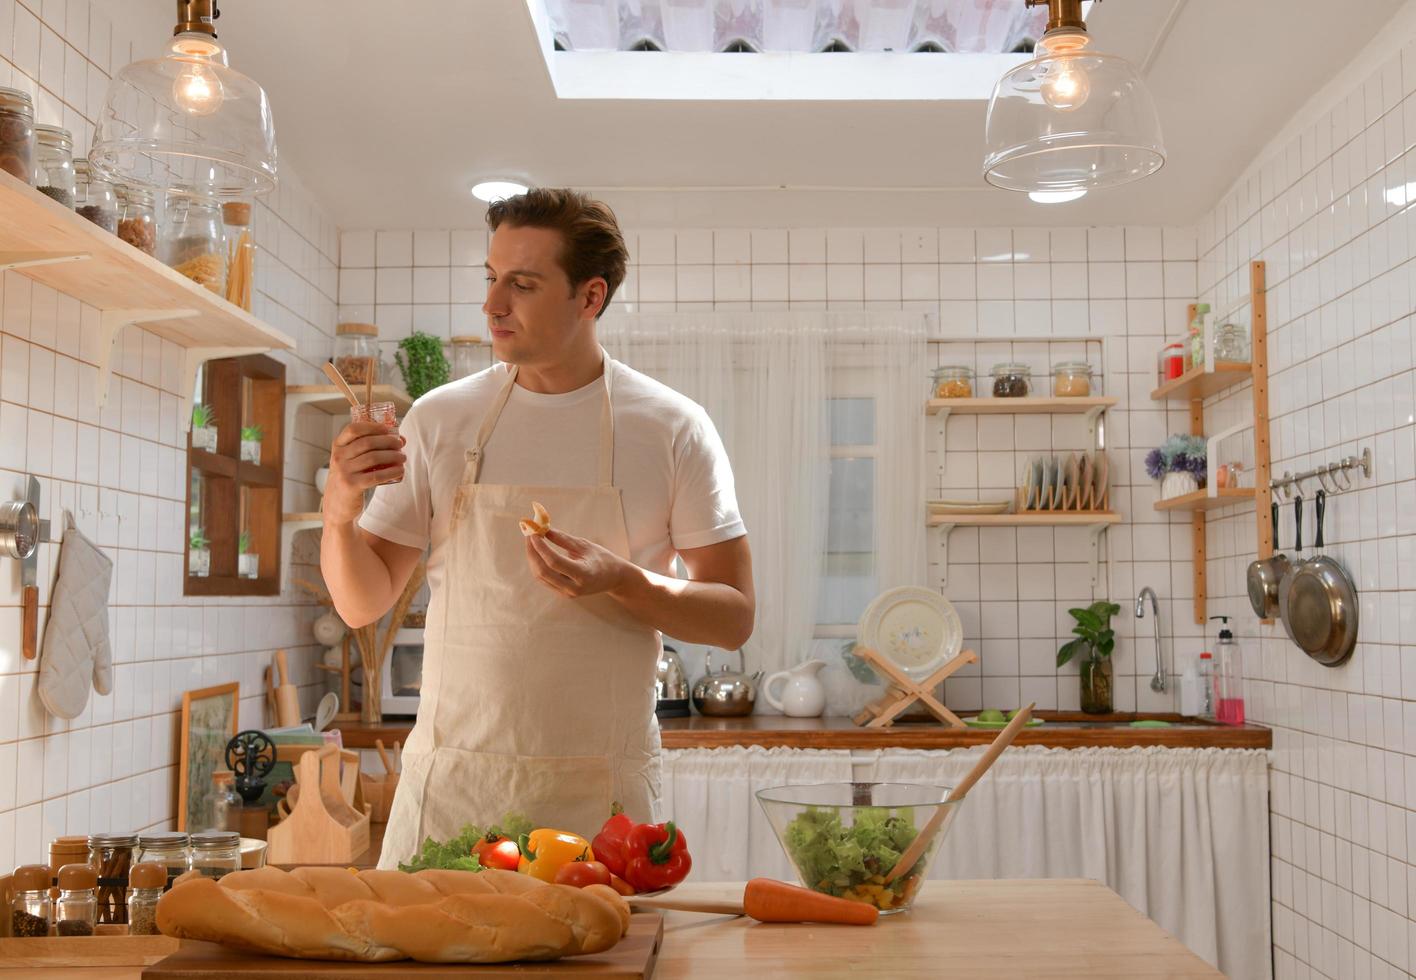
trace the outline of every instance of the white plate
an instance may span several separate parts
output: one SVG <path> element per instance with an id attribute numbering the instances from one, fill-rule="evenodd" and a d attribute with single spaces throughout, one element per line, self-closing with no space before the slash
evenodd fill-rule
<path id="1" fill-rule="evenodd" d="M 959 654 L 962 647 L 962 626 L 956 610 L 945 598 L 934 591 L 915 587 L 901 587 L 883 592 L 867 607 L 858 627 L 858 642 L 877 651 L 915 679 L 924 678 Z"/>
<path id="2" fill-rule="evenodd" d="M 1008 512 L 1010 505 L 1008 501 L 976 501 L 954 500 L 928 501 L 928 512 L 932 515 L 965 514 L 1002 514 Z"/>

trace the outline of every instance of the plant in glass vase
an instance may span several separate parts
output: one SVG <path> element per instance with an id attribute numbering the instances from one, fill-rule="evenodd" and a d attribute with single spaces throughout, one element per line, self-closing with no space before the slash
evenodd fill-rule
<path id="1" fill-rule="evenodd" d="M 244 462 L 248 462 L 259 465 L 261 459 L 261 447 L 263 436 L 263 431 L 260 425 L 249 425 L 241 427 L 240 459 Z"/>
<path id="2" fill-rule="evenodd" d="M 216 452 L 218 431 L 215 413 L 210 406 L 199 403 L 193 405 L 191 428 L 191 444 L 193 448 L 199 449 L 209 452 Z"/>
<path id="3" fill-rule="evenodd" d="M 189 549 L 188 572 L 191 577 L 205 577 L 209 575 L 210 569 L 210 542 L 205 536 L 203 527 L 192 528 L 189 538 Z"/>
<path id="4" fill-rule="evenodd" d="M 407 393 L 412 399 L 417 399 L 427 392 L 448 382 L 450 373 L 448 360 L 443 352 L 441 339 L 415 330 L 412 335 L 400 341 L 395 359 L 403 378 Z"/>
<path id="5" fill-rule="evenodd" d="M 238 540 L 238 573 L 240 577 L 251 579 L 257 578 L 259 574 L 259 555 L 250 552 L 251 536 L 249 530 L 243 530 L 240 534 Z"/>
<path id="6" fill-rule="evenodd" d="M 1115 635 L 1110 625 L 1110 619 L 1120 611 L 1120 605 L 1102 599 L 1086 608 L 1072 608 L 1068 613 L 1078 622 L 1072 631 L 1077 636 L 1059 649 L 1056 662 L 1059 669 L 1078 654 L 1086 654 L 1080 665 L 1081 707 L 1085 713 L 1104 714 L 1112 712 L 1112 670 L 1111 657 L 1115 644 Z"/>
<path id="7" fill-rule="evenodd" d="M 1159 495 L 1162 500 L 1184 495 L 1205 487 L 1207 482 L 1207 447 L 1204 437 L 1189 435 L 1172 435 L 1160 446 L 1150 451 L 1145 458 L 1146 471 L 1151 478 L 1159 481 Z"/>

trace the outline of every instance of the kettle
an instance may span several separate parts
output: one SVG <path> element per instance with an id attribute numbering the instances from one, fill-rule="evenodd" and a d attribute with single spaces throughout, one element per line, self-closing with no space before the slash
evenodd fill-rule
<path id="1" fill-rule="evenodd" d="M 687 681 L 682 661 L 674 647 L 664 645 L 657 663 L 656 676 L 656 693 L 657 699 L 655 713 L 658 718 L 686 717 L 690 715 Z"/>
<path id="2" fill-rule="evenodd" d="M 756 685 L 762 678 L 761 670 L 749 677 L 744 670 L 730 671 L 725 666 L 715 674 L 711 665 L 712 653 L 710 649 L 707 659 L 707 673 L 692 686 L 692 704 L 702 715 L 718 717 L 733 717 L 750 715 L 753 710 L 756 694 Z M 740 668 L 744 667 L 742 650 L 739 650 Z"/>
<path id="3" fill-rule="evenodd" d="M 819 717 L 823 712 L 826 701 L 825 687 L 817 674 L 827 664 L 819 659 L 809 659 L 788 670 L 777 672 L 767 678 L 763 686 L 764 697 L 772 707 L 788 716 L 797 717 Z M 774 695 L 773 686 L 779 679 L 783 682 L 779 695 Z"/>

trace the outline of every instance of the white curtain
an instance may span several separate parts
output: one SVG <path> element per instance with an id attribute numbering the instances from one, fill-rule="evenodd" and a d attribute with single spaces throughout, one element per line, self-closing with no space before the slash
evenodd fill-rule
<path id="1" fill-rule="evenodd" d="M 970 792 L 931 866 L 930 879 L 1089 878 L 1102 881 L 1228 976 L 1240 980 L 1270 980 L 1271 964 L 1267 753 L 1258 750 L 1176 749 L 1050 749 L 1032 747 L 1008 750 Z M 713 855 L 709 867 L 695 867 L 696 880 L 740 880 L 760 873 L 795 879 L 778 846 L 770 858 L 761 854 L 759 824 L 776 843 L 747 787 L 760 788 L 766 774 L 778 785 L 854 780 L 953 785 L 970 769 L 983 750 L 915 751 L 900 749 L 840 754 L 854 757 L 846 776 L 823 774 L 841 767 L 816 751 L 775 749 L 770 770 L 761 763 L 768 751 L 755 748 L 665 751 L 665 785 L 674 787 L 670 811 L 678 814 L 680 800 L 701 816 L 703 843 L 693 852 Z M 741 841 L 744 827 L 750 827 L 754 846 L 746 850 Z"/>
<path id="2" fill-rule="evenodd" d="M 830 436 L 827 403 L 834 368 L 867 366 L 870 393 L 877 398 L 878 464 L 877 560 L 887 584 L 918 584 L 924 573 L 921 380 L 924 365 L 925 319 L 921 314 L 754 313 L 707 312 L 664 315 L 639 314 L 607 317 L 598 330 L 601 342 L 614 358 L 665 383 L 703 406 L 719 430 L 733 466 L 739 503 L 752 547 L 757 604 L 756 629 L 744 655 L 750 669 L 773 673 L 808 657 L 817 615 L 819 583 L 827 535 Z"/>

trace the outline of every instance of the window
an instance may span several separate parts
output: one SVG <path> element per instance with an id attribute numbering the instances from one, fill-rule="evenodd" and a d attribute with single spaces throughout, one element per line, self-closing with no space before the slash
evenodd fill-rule
<path id="1" fill-rule="evenodd" d="M 873 398 L 843 394 L 828 399 L 831 459 L 829 480 L 827 541 L 819 592 L 816 637 L 854 637 L 860 616 L 878 591 L 876 564 L 876 404 Z"/>

